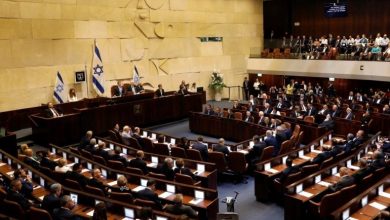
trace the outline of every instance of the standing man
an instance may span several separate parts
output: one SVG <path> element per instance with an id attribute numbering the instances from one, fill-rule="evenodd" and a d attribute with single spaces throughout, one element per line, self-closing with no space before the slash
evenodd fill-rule
<path id="1" fill-rule="evenodd" d="M 249 81 L 247 77 L 245 77 L 243 82 L 244 96 L 245 100 L 248 100 L 249 98 Z"/>

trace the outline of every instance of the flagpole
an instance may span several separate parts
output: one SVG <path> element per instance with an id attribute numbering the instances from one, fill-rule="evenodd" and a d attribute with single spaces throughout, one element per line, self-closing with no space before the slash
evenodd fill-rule
<path id="1" fill-rule="evenodd" d="M 88 86 L 89 82 L 88 77 L 89 75 L 87 71 L 87 66 L 85 61 L 84 65 L 84 69 L 86 82 L 87 96 L 88 99 L 89 97 L 89 84 Z"/>

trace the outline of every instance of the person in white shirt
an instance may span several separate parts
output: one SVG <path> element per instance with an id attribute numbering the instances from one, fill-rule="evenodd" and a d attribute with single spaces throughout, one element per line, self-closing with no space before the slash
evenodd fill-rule
<path id="1" fill-rule="evenodd" d="M 257 97 L 260 92 L 260 84 L 259 79 L 256 78 L 256 80 L 253 85 L 253 87 L 255 91 L 255 96 Z"/>
<path id="2" fill-rule="evenodd" d="M 381 44 L 383 40 L 383 38 L 382 38 L 380 33 L 378 33 L 376 38 L 375 39 L 374 43 L 377 45 L 381 45 Z"/>
<path id="3" fill-rule="evenodd" d="M 69 91 L 68 98 L 68 102 L 73 102 L 78 101 L 78 99 L 74 88 L 71 88 Z"/>
<path id="4" fill-rule="evenodd" d="M 194 83 L 196 82 L 192 83 L 191 87 L 189 88 L 188 92 L 192 93 L 196 93 L 197 91 L 196 83 Z"/>
<path id="5" fill-rule="evenodd" d="M 132 131 L 130 127 L 126 125 L 126 126 L 123 127 L 123 132 L 122 130 L 121 136 L 125 138 L 130 138 L 132 135 Z"/>
<path id="6" fill-rule="evenodd" d="M 60 158 L 58 161 L 58 166 L 55 167 L 55 172 L 65 173 L 72 170 L 71 167 L 66 166 L 67 164 L 67 162 L 64 158 Z"/>

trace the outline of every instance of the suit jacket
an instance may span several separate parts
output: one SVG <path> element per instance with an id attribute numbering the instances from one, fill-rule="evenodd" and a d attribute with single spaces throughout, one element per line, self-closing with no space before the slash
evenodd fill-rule
<path id="1" fill-rule="evenodd" d="M 109 157 L 108 151 L 101 149 L 96 149 L 96 151 L 92 154 L 96 154 L 95 155 L 103 157 L 106 161 L 107 159 L 108 161 Z"/>
<path id="2" fill-rule="evenodd" d="M 84 176 L 81 174 L 74 171 L 67 171 L 69 172 L 65 173 L 65 179 L 68 179 L 76 181 L 80 184 L 81 187 L 85 187 L 87 185 L 88 181 L 88 179 Z"/>
<path id="3" fill-rule="evenodd" d="M 145 175 L 148 173 L 147 165 L 146 162 L 139 158 L 134 158 L 136 159 L 132 159 L 129 163 L 129 166 L 132 167 L 141 169 Z"/>
<path id="4" fill-rule="evenodd" d="M 155 91 L 155 95 L 158 97 L 160 97 L 165 96 L 165 92 L 163 88 L 160 92 L 160 89 L 158 89 Z"/>
<path id="5" fill-rule="evenodd" d="M 264 114 L 270 114 L 272 112 L 272 108 L 266 108 L 268 109 L 264 109 L 263 113 L 264 111 Z"/>
<path id="6" fill-rule="evenodd" d="M 248 156 L 248 161 L 258 160 L 260 157 L 262 153 L 264 148 L 268 147 L 267 146 L 265 142 L 261 141 L 261 142 L 254 144 L 252 149 L 249 152 L 247 158 Z"/>
<path id="7" fill-rule="evenodd" d="M 105 186 L 101 181 L 95 178 L 91 178 L 93 179 L 89 179 L 88 183 L 88 187 L 89 186 L 101 189 L 104 193 L 106 187 Z"/>
<path id="8" fill-rule="evenodd" d="M 114 89 L 113 93 L 115 94 L 113 95 L 119 97 L 124 95 L 126 92 L 124 87 L 120 88 L 122 89 L 120 90 L 119 86 L 115 86 Z"/>
<path id="9" fill-rule="evenodd" d="M 165 211 L 171 213 L 171 214 L 180 215 L 185 215 L 189 217 L 190 218 L 195 218 L 197 217 L 197 213 L 189 206 L 184 205 L 180 204 L 172 204 L 165 206 Z"/>
<path id="10" fill-rule="evenodd" d="M 46 117 L 51 118 L 55 117 L 52 111 L 48 108 L 46 109 L 45 110 Z M 61 113 L 61 111 L 53 107 L 53 109 L 58 113 L 58 117 Z"/>
<path id="11" fill-rule="evenodd" d="M 80 149 L 85 149 L 89 144 L 90 146 L 90 139 L 85 136 L 81 139 L 80 144 L 78 147 Z"/>
<path id="12" fill-rule="evenodd" d="M 279 153 L 280 149 L 280 145 L 277 140 L 274 136 L 269 136 L 271 137 L 266 137 L 265 142 L 267 146 L 271 146 L 275 147 L 273 149 L 273 156 L 275 156 Z"/>
<path id="13" fill-rule="evenodd" d="M 254 121 L 254 120 L 253 116 L 251 116 L 244 118 L 243 121 L 251 123 L 255 122 Z"/>
<path id="14" fill-rule="evenodd" d="M 346 175 L 346 176 L 341 177 L 339 181 L 335 184 L 329 187 L 331 191 L 335 192 L 342 189 L 342 188 L 353 185 L 354 183 L 354 178 L 351 176 Z"/>
<path id="15" fill-rule="evenodd" d="M 122 162 L 122 163 L 125 167 L 127 166 L 127 162 L 126 158 L 123 157 L 119 155 L 115 154 L 113 155 L 108 159 L 111 160 L 118 161 Z"/>
<path id="16" fill-rule="evenodd" d="M 209 110 L 205 109 L 204 114 L 209 115 L 214 115 L 215 114 L 213 110 L 211 109 Z"/>
<path id="17" fill-rule="evenodd" d="M 162 207 L 160 199 L 159 199 L 157 194 L 150 189 L 148 188 L 144 188 L 146 189 L 141 190 L 137 193 L 137 197 L 141 199 L 152 201 L 154 202 L 156 206 L 160 209 L 162 209 Z"/>
<path id="18" fill-rule="evenodd" d="M 315 164 L 320 164 L 327 159 L 331 157 L 332 157 L 332 155 L 330 151 L 327 151 L 323 152 L 319 154 L 313 159 L 312 163 Z"/>
<path id="19" fill-rule="evenodd" d="M 318 114 L 325 115 L 325 116 L 331 112 L 327 109 L 323 111 L 321 109 L 318 113 Z"/>
<path id="20" fill-rule="evenodd" d="M 73 213 L 71 210 L 62 207 L 54 209 L 53 214 L 53 219 L 56 220 L 79 220 L 80 218 L 74 214 Z"/>
<path id="21" fill-rule="evenodd" d="M 61 207 L 60 202 L 60 198 L 53 194 L 50 194 L 45 196 L 42 202 L 42 208 L 49 212 L 52 216 L 54 209 L 59 208 Z"/>
<path id="22" fill-rule="evenodd" d="M 329 130 L 333 129 L 334 125 L 334 121 L 331 119 L 332 120 L 324 121 L 320 124 L 318 125 L 321 127 L 325 127 Z"/>
<path id="23" fill-rule="evenodd" d="M 207 161 L 208 157 L 208 148 L 205 144 L 198 142 L 196 142 L 196 143 L 192 145 L 192 149 L 198 150 L 200 153 L 203 159 L 203 160 Z"/>
<path id="24" fill-rule="evenodd" d="M 317 112 L 316 108 L 313 107 L 311 110 L 309 109 L 308 108 L 305 115 L 308 116 L 314 116 L 318 113 Z"/>
<path id="25" fill-rule="evenodd" d="M 12 201 L 17 202 L 24 210 L 28 210 L 32 204 L 20 193 L 11 189 L 12 190 L 9 190 L 6 199 Z"/>
<path id="26" fill-rule="evenodd" d="M 163 164 L 158 166 L 157 171 L 158 169 L 158 173 L 164 174 L 168 181 L 169 180 L 171 181 L 174 180 L 175 173 L 174 173 L 173 169 L 169 168 L 164 162 Z"/>
<path id="27" fill-rule="evenodd" d="M 57 165 L 58 167 L 58 163 L 54 161 L 49 159 L 46 157 L 42 157 L 41 162 L 40 160 L 40 164 L 42 167 L 46 167 L 52 170 L 54 170 Z"/>
<path id="28" fill-rule="evenodd" d="M 336 117 L 340 117 L 340 111 L 337 109 L 336 111 L 332 111 L 331 114 L 332 118 Z"/>
<path id="29" fill-rule="evenodd" d="M 190 176 L 193 179 L 195 179 L 195 175 L 191 172 L 191 170 L 185 167 L 180 168 L 176 167 L 174 170 L 175 175 L 177 173 L 178 173 Z"/>
<path id="30" fill-rule="evenodd" d="M 350 120 L 354 119 L 352 118 L 354 117 L 352 112 L 348 114 L 347 114 L 345 118 L 345 119 Z"/>
<path id="31" fill-rule="evenodd" d="M 363 178 L 371 173 L 371 171 L 369 167 L 364 167 L 366 168 L 362 168 L 360 169 L 351 176 L 353 177 L 355 182 L 359 183 Z"/>
<path id="32" fill-rule="evenodd" d="M 291 174 L 292 174 L 296 173 L 300 171 L 300 167 L 298 166 L 290 166 L 292 167 L 288 167 L 282 171 L 281 176 L 279 177 L 281 182 L 283 183 L 287 177 Z"/>
<path id="33" fill-rule="evenodd" d="M 300 112 L 296 111 L 292 111 L 290 115 L 291 118 L 296 118 L 300 116 L 301 115 Z"/>
<path id="34" fill-rule="evenodd" d="M 25 157 L 24 160 L 25 163 L 30 166 L 36 169 L 39 169 L 40 163 L 38 161 L 28 157 Z"/>
<path id="35" fill-rule="evenodd" d="M 226 158 L 226 156 L 230 153 L 229 152 L 228 148 L 224 145 L 217 144 L 217 146 L 216 144 L 213 148 L 213 151 L 220 152 L 224 154 Z"/>

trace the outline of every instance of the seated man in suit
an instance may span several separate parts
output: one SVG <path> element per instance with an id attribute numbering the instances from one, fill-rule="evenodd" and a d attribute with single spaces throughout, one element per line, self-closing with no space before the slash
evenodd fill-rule
<path id="1" fill-rule="evenodd" d="M 259 117 L 259 119 L 257 123 L 258 125 L 265 126 L 265 121 L 264 112 L 263 111 L 259 111 L 258 115 Z"/>
<path id="2" fill-rule="evenodd" d="M 82 138 L 80 142 L 80 144 L 78 148 L 81 150 L 81 149 L 85 149 L 90 143 L 90 141 L 93 136 L 93 132 L 91 131 L 87 131 L 85 136 L 83 137 Z"/>
<path id="3" fill-rule="evenodd" d="M 390 108 L 388 104 L 386 104 L 385 106 L 384 104 L 383 110 L 383 114 L 390 114 Z"/>
<path id="4" fill-rule="evenodd" d="M 206 161 L 208 160 L 208 149 L 207 145 L 203 143 L 203 137 L 201 136 L 199 136 L 196 143 L 192 145 L 192 149 L 197 150 L 199 151 L 201 155 L 203 160 Z"/>
<path id="5" fill-rule="evenodd" d="M 26 157 L 24 158 L 24 162 L 28 165 L 29 165 L 34 168 L 37 169 L 39 169 L 40 163 L 37 158 L 36 159 L 33 155 L 33 153 L 32 149 L 28 148 L 30 149 L 26 149 L 25 152 Z"/>
<path id="6" fill-rule="evenodd" d="M 314 106 L 310 103 L 308 103 L 308 108 L 305 114 L 307 116 L 315 116 L 317 113 L 317 111 L 315 107 L 312 107 Z"/>
<path id="7" fill-rule="evenodd" d="M 53 217 L 54 219 L 63 220 L 81 220 L 81 218 L 80 218 L 72 212 L 72 210 L 76 205 L 69 195 L 65 195 L 61 197 L 60 201 L 61 207 L 59 208 L 54 209 L 53 213 Z"/>
<path id="8" fill-rule="evenodd" d="M 353 120 L 354 116 L 352 112 L 352 109 L 348 108 L 346 110 L 346 114 L 345 119 L 349 120 Z"/>
<path id="9" fill-rule="evenodd" d="M 385 158 L 383 153 L 377 150 L 373 153 L 373 159 L 370 163 L 369 168 L 371 172 L 374 172 L 376 170 L 386 166 Z"/>
<path id="10" fill-rule="evenodd" d="M 329 190 L 332 192 L 336 192 L 346 187 L 350 186 L 354 184 L 354 178 L 350 175 L 349 174 L 349 169 L 345 167 L 341 167 L 339 171 L 340 177 L 339 181 L 335 183 L 331 186 L 329 186 Z"/>
<path id="11" fill-rule="evenodd" d="M 142 143 L 142 139 L 140 131 L 140 128 L 138 127 L 134 127 L 134 131 L 132 135 L 132 137 L 136 139 L 140 145 Z"/>
<path id="12" fill-rule="evenodd" d="M 214 115 L 214 113 L 213 109 L 210 104 L 207 104 L 205 110 L 204 109 L 204 114 L 209 115 Z"/>
<path id="13" fill-rule="evenodd" d="M 341 152 L 342 152 L 343 148 L 338 145 L 336 145 L 333 147 L 328 147 L 330 148 L 323 146 L 323 148 L 322 146 L 323 152 L 318 154 L 315 158 L 313 158 L 311 162 L 314 164 L 319 164 L 319 165 L 324 161 L 330 158 L 330 157 L 334 157 Z M 333 146 L 333 144 L 331 145 Z"/>
<path id="14" fill-rule="evenodd" d="M 341 146 L 343 150 L 347 153 L 348 153 L 355 147 L 354 144 L 354 140 L 353 142 L 354 136 L 352 133 L 348 133 L 347 136 L 347 142 L 343 145 Z"/>
<path id="15" fill-rule="evenodd" d="M 332 108 L 331 114 L 332 118 L 339 117 L 340 117 L 340 111 L 337 105 L 333 105 Z"/>
<path id="16" fill-rule="evenodd" d="M 98 156 L 100 156 L 104 158 L 106 160 L 108 160 L 109 156 L 108 151 L 108 149 L 106 149 L 106 143 L 104 142 L 99 142 L 98 144 L 98 148 L 92 153 Z"/>
<path id="17" fill-rule="evenodd" d="M 33 191 L 33 186 L 32 182 L 31 177 L 27 175 L 25 170 L 23 169 L 16 169 L 14 173 L 14 179 L 18 179 L 20 180 L 22 184 L 22 188 L 20 191 L 21 194 L 27 198 L 30 198 Z"/>
<path id="18" fill-rule="evenodd" d="M 119 97 L 124 96 L 126 92 L 124 86 L 123 88 L 123 84 L 122 81 L 118 81 L 117 84 L 118 85 L 114 87 L 113 93 L 113 97 Z"/>
<path id="19" fill-rule="evenodd" d="M 246 111 L 246 115 L 244 119 L 243 120 L 243 121 L 251 123 L 253 123 L 254 119 L 252 115 L 251 117 L 251 112 L 250 111 Z"/>
<path id="20" fill-rule="evenodd" d="M 124 166 L 125 168 L 127 165 L 127 159 L 119 154 L 123 153 L 122 152 L 120 147 L 115 147 L 114 151 L 112 152 L 114 153 L 110 153 L 109 158 L 109 160 L 120 161 Z"/>
<path id="21" fill-rule="evenodd" d="M 327 105 L 325 103 L 322 108 L 318 113 L 320 115 L 328 115 L 330 112 Z"/>
<path id="22" fill-rule="evenodd" d="M 273 130 L 267 130 L 266 132 L 266 136 L 264 140 L 264 143 L 265 141 L 267 147 L 269 146 L 273 146 L 274 148 L 274 154 L 277 155 L 278 151 L 279 153 L 280 147 L 279 145 L 278 147 L 278 143 L 275 137 L 273 136 L 272 131 Z"/>
<path id="23" fill-rule="evenodd" d="M 193 179 L 195 179 L 195 175 L 193 174 L 189 168 L 184 167 L 184 160 L 182 158 L 178 158 L 176 161 L 176 166 L 177 166 L 174 170 L 175 175 L 177 173 L 187 175 L 191 177 Z"/>
<path id="24" fill-rule="evenodd" d="M 272 108 L 271 108 L 269 103 L 265 103 L 264 106 L 264 114 L 270 114 L 272 110 Z"/>
<path id="25" fill-rule="evenodd" d="M 65 179 L 68 179 L 73 180 L 79 183 L 81 187 L 85 187 L 87 185 L 88 181 L 87 177 L 81 174 L 81 172 L 83 168 L 81 164 L 79 163 L 75 163 L 72 168 L 72 171 L 68 171 L 65 175 Z"/>
<path id="26" fill-rule="evenodd" d="M 141 190 L 137 193 L 137 197 L 141 199 L 152 201 L 154 202 L 157 208 L 162 209 L 161 201 L 160 200 L 155 192 L 156 188 L 155 189 L 155 184 L 156 184 L 154 180 L 149 180 L 145 189 Z"/>
<path id="27" fill-rule="evenodd" d="M 50 168 L 48 169 L 54 170 L 55 168 L 58 164 L 57 162 L 52 160 L 50 157 L 51 152 L 49 151 L 38 151 L 36 155 L 40 161 L 40 166 Z"/>
<path id="28" fill-rule="evenodd" d="M 132 136 L 132 132 L 131 128 L 127 125 L 125 125 L 122 130 L 121 134 L 120 134 L 122 141 L 125 145 L 130 145 L 129 137 L 130 139 Z"/>
<path id="29" fill-rule="evenodd" d="M 164 162 L 158 166 L 157 171 L 158 169 L 158 173 L 163 174 L 165 175 L 166 179 L 171 181 L 174 180 L 174 176 L 175 174 L 173 170 L 174 164 L 174 162 L 172 158 L 168 157 L 166 158 L 165 158 Z"/>
<path id="30" fill-rule="evenodd" d="M 327 114 L 325 119 L 324 120 L 320 125 L 319 123 L 319 127 L 324 127 L 328 130 L 332 130 L 334 126 L 334 122 L 330 114 Z"/>
<path id="31" fill-rule="evenodd" d="M 361 158 L 358 163 L 360 169 L 353 174 L 352 177 L 353 177 L 355 182 L 358 183 L 366 176 L 368 176 L 371 172 L 370 168 L 367 165 L 367 160 L 363 158 Z"/>
<path id="32" fill-rule="evenodd" d="M 188 93 L 186 85 L 181 84 L 178 92 L 179 95 L 187 95 Z"/>
<path id="33" fill-rule="evenodd" d="M 281 174 L 279 178 L 281 183 L 283 183 L 287 177 L 291 174 L 293 174 L 301 171 L 301 169 L 298 165 L 294 165 L 293 167 L 292 160 L 289 156 L 286 160 L 286 165 L 288 167 L 284 169 Z"/>
<path id="34" fill-rule="evenodd" d="M 263 151 L 263 149 L 267 147 L 265 142 L 261 141 L 258 135 L 254 135 L 252 141 L 253 139 L 253 144 L 254 142 L 252 149 L 251 148 L 246 156 L 246 160 L 249 166 L 249 171 L 253 171 L 255 168 L 255 164 L 258 162 L 261 155 Z"/>
<path id="35" fill-rule="evenodd" d="M 18 203 L 24 210 L 29 210 L 32 205 L 33 205 L 31 201 L 29 201 L 22 193 L 21 195 L 22 186 L 22 182 L 18 179 L 13 179 L 10 184 L 10 188 L 7 195 L 7 200 L 13 201 Z"/>
<path id="36" fill-rule="evenodd" d="M 47 109 L 45 109 L 46 117 L 51 118 L 59 117 L 63 115 L 59 110 L 54 107 L 53 103 L 49 102 L 47 105 Z"/>
<path id="37" fill-rule="evenodd" d="M 162 89 L 162 84 L 158 84 L 158 88 L 155 92 L 156 97 L 161 97 L 165 96 L 165 93 L 163 87 Z"/>
<path id="38" fill-rule="evenodd" d="M 49 212 L 52 216 L 54 209 L 61 208 L 60 200 L 60 196 L 62 193 L 62 188 L 61 184 L 57 183 L 55 183 L 50 186 L 50 194 L 44 196 L 42 203 L 42 208 Z"/>
<path id="39" fill-rule="evenodd" d="M 220 138 L 218 142 L 218 144 L 213 146 L 213 151 L 219 152 L 223 153 L 226 158 L 230 152 L 228 148 L 225 145 L 225 140 L 222 138 Z"/>
<path id="40" fill-rule="evenodd" d="M 141 83 L 139 81 L 138 83 L 134 82 L 134 86 L 136 93 L 134 94 L 140 94 L 145 92 L 145 91 Z"/>
<path id="41" fill-rule="evenodd" d="M 141 150 L 138 150 L 136 154 L 136 158 L 132 159 L 129 163 L 129 166 L 134 168 L 138 168 L 142 170 L 145 175 L 148 173 L 147 165 L 145 161 L 143 160 L 144 154 L 145 153 Z"/>
<path id="42" fill-rule="evenodd" d="M 354 139 L 353 140 L 353 144 L 354 146 L 352 147 L 358 147 L 360 145 L 364 142 L 365 136 L 364 130 L 358 130 Z"/>
<path id="43" fill-rule="evenodd" d="M 94 187 L 100 189 L 104 192 L 106 192 L 106 188 L 107 189 L 102 180 L 103 178 L 100 169 L 96 168 L 92 170 L 92 177 L 88 182 L 88 186 Z"/>
<path id="44" fill-rule="evenodd" d="M 174 199 L 173 200 L 174 204 L 166 205 L 164 209 L 167 212 L 176 215 L 183 215 L 187 217 L 188 218 L 197 218 L 197 212 L 190 207 L 191 206 L 183 205 L 183 195 L 181 194 L 176 194 Z"/>
<path id="45" fill-rule="evenodd" d="M 302 118 L 302 116 L 300 112 L 299 106 L 295 106 L 293 110 L 290 114 L 290 117 L 293 118 Z"/>

